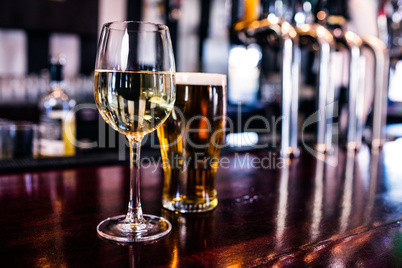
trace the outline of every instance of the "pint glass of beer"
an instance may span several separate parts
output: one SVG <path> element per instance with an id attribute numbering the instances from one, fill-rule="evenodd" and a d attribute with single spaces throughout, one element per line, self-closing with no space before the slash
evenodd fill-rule
<path id="1" fill-rule="evenodd" d="M 202 73 L 176 73 L 176 99 L 175 106 L 169 118 L 157 131 L 158 137 L 160 142 L 164 173 L 163 202 L 164 208 L 183 213 L 208 211 L 214 209 L 218 203 L 215 185 L 215 178 L 218 166 L 218 158 L 225 137 L 226 107 L 226 75 Z"/>

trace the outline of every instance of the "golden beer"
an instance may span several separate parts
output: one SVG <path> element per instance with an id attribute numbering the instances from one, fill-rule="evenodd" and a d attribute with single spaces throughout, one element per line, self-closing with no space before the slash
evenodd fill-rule
<path id="1" fill-rule="evenodd" d="M 175 106 L 169 118 L 157 131 L 158 137 L 160 142 L 164 173 L 163 206 L 167 209 L 184 213 L 189 212 L 201 212 L 211 210 L 217 206 L 218 201 L 215 186 L 215 178 L 218 165 L 218 157 L 224 140 L 226 108 L 226 76 L 218 74 L 194 73 L 176 73 L 176 99 Z"/>

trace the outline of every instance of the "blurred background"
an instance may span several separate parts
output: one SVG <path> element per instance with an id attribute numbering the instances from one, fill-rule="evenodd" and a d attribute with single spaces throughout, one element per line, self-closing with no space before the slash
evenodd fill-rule
<path id="1" fill-rule="evenodd" d="M 176 57 L 177 71 L 198 71 L 227 73 L 229 46 L 230 7 L 228 1 L 198 1 L 194 0 L 176 1 L 147 0 L 143 1 L 119 0 L 24 0 L 10 1 L 0 0 L 0 78 L 2 82 L 0 86 L 1 100 L 2 104 L 34 102 L 46 88 L 46 84 L 39 84 L 46 78 L 50 57 L 61 53 L 65 54 L 66 62 L 64 66 L 65 78 L 68 82 L 68 92 L 79 101 L 87 101 L 85 94 L 92 95 L 92 87 L 87 78 L 91 79 L 94 67 L 97 39 L 104 22 L 119 20 L 142 20 L 166 24 L 170 26 Z"/>
<path id="2" fill-rule="evenodd" d="M 267 116 L 280 113 L 280 88 L 275 76 L 263 76 L 264 70 L 271 68 L 263 58 L 267 54 L 262 47 L 242 44 L 233 26 L 245 17 L 245 1 L 241 0 L 66 0 L 0 0 L 0 118 L 16 121 L 26 121 L 37 123 L 39 119 L 38 101 L 48 88 L 49 80 L 49 58 L 63 53 L 66 60 L 64 67 L 67 94 L 79 104 L 93 104 L 93 75 L 97 41 L 103 23 L 118 20 L 141 20 L 167 24 L 170 28 L 176 59 L 177 71 L 197 71 L 228 74 L 228 114 L 233 117 L 242 116 L 246 118 L 253 115 Z M 392 124 L 402 123 L 402 65 L 401 61 L 402 49 L 402 0 L 351 0 L 346 2 L 348 9 L 348 28 L 363 36 L 372 34 L 383 40 L 388 49 L 391 61 L 389 76 L 387 123 Z M 99 115 L 95 109 L 82 109 L 77 115 L 77 140 L 90 142 L 99 140 Z M 265 17 L 281 8 L 284 1 L 260 1 L 258 18 Z M 303 1 L 303 14 L 307 17 L 316 15 L 317 1 Z M 77 154 L 85 152 L 86 148 L 78 148 Z M 238 104 L 242 105 L 241 114 L 238 113 Z M 402 135 L 393 129 L 393 136 Z"/>
<path id="3" fill-rule="evenodd" d="M 0 0 L 0 118 L 15 121 L 26 121 L 38 123 L 40 115 L 39 100 L 49 89 L 49 59 L 62 53 L 65 60 L 64 68 L 65 90 L 71 99 L 75 99 L 78 104 L 94 103 L 93 92 L 93 75 L 97 42 L 102 25 L 106 22 L 120 20 L 142 20 L 166 24 L 170 26 L 174 47 L 178 71 L 196 71 L 203 70 L 207 72 L 227 73 L 229 46 L 229 31 L 230 8 L 226 1 L 170 1 L 152 0 L 148 1 L 114 0 L 24 0 L 10 1 Z M 98 113 L 92 109 L 82 109 L 77 115 L 77 140 L 98 140 Z"/>

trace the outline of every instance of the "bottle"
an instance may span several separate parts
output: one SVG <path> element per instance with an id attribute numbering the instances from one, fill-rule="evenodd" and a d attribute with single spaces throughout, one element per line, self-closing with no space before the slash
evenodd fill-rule
<path id="1" fill-rule="evenodd" d="M 39 103 L 39 108 L 41 112 L 39 124 L 39 132 L 40 136 L 39 147 L 39 157 L 56 157 L 71 156 L 75 155 L 75 147 L 74 142 L 76 139 L 75 114 L 70 110 L 75 107 L 76 102 L 68 96 L 65 90 L 65 83 L 63 77 L 63 66 L 65 61 L 64 56 L 60 55 L 51 59 L 50 66 L 50 87 L 48 91 L 41 99 Z"/>

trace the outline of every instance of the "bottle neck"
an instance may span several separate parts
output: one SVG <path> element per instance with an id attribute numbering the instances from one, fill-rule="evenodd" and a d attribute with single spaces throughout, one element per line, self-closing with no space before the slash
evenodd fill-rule
<path id="1" fill-rule="evenodd" d="M 59 62 L 55 62 L 57 63 L 51 63 L 49 71 L 50 71 L 50 86 L 52 90 L 59 88 L 62 89 L 64 88 L 64 80 L 63 65 Z"/>
<path id="2" fill-rule="evenodd" d="M 50 77 L 51 81 L 63 81 L 64 77 L 63 70 L 63 65 L 60 63 L 52 63 L 50 66 Z"/>
<path id="3" fill-rule="evenodd" d="M 65 84 L 64 80 L 51 80 L 50 83 L 50 87 L 52 90 L 59 89 L 63 89 L 65 88 Z"/>

